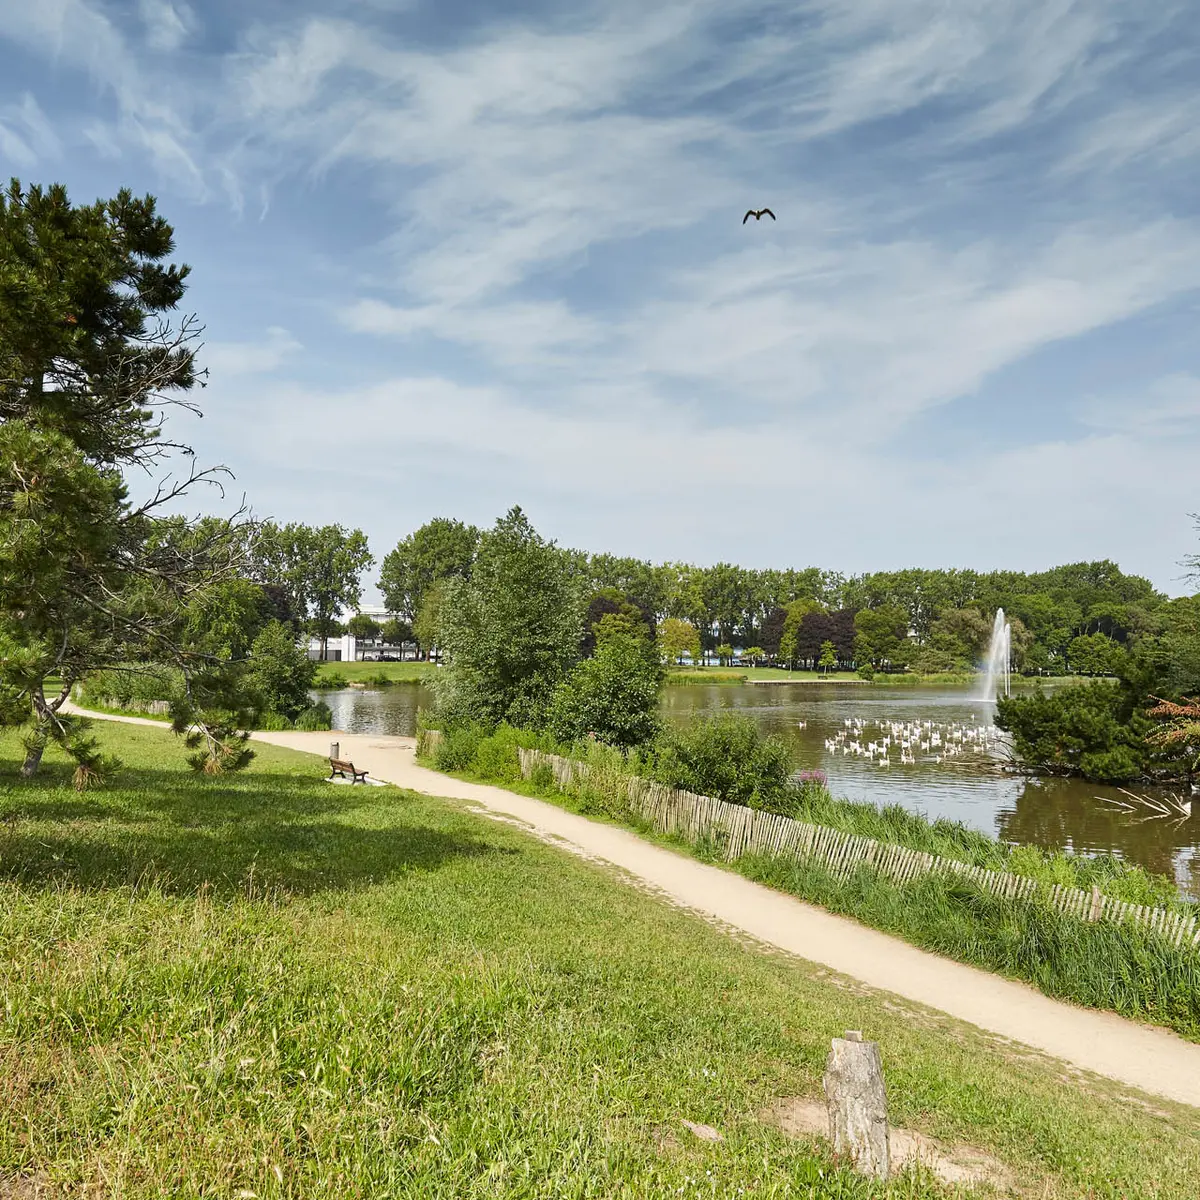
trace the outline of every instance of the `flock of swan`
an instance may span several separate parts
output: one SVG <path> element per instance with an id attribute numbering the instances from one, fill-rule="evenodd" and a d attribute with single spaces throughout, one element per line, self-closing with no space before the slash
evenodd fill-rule
<path id="1" fill-rule="evenodd" d="M 1004 743 L 1004 734 L 992 726 L 979 723 L 973 717 L 967 722 L 915 721 L 844 719 L 843 728 L 823 743 L 830 754 L 854 755 L 880 767 L 890 767 L 894 763 L 893 752 L 899 751 L 899 765 L 916 765 L 920 762 L 940 764 L 949 760 L 980 755 L 989 755 Z"/>

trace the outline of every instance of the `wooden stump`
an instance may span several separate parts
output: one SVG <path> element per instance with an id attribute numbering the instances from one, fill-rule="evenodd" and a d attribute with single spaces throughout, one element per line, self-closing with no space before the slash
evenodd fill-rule
<path id="1" fill-rule="evenodd" d="M 863 1041 L 861 1031 L 848 1031 L 844 1038 L 834 1038 L 823 1078 L 829 1122 L 830 1137 L 836 1153 L 850 1156 L 858 1173 L 884 1179 L 889 1176 L 889 1138 L 886 1092 L 878 1043 Z"/>

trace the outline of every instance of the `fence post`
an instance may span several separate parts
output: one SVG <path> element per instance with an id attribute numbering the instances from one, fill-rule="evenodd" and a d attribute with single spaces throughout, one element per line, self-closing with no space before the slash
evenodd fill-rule
<path id="1" fill-rule="evenodd" d="M 830 1136 L 836 1154 L 850 1154 L 858 1173 L 886 1180 L 889 1174 L 889 1135 L 886 1091 L 878 1042 L 865 1042 L 860 1031 L 847 1031 L 844 1038 L 833 1038 L 823 1078 L 823 1085 L 826 1097 Z"/>
<path id="2" fill-rule="evenodd" d="M 1099 887 L 1094 884 L 1091 890 L 1091 899 L 1088 920 L 1093 923 L 1099 921 L 1101 915 L 1103 903 L 1103 897 Z"/>

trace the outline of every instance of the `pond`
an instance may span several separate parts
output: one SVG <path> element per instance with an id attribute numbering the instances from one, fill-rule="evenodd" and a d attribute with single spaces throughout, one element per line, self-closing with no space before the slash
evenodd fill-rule
<path id="1" fill-rule="evenodd" d="M 1119 789 L 1074 780 L 1025 778 L 1000 769 L 1004 753 L 981 730 L 990 729 L 993 706 L 976 701 L 971 689 L 959 687 L 902 687 L 844 683 L 801 683 L 671 687 L 664 690 L 664 718 L 683 724 L 717 710 L 732 709 L 751 715 L 767 731 L 780 735 L 791 745 L 797 768 L 824 769 L 833 794 L 879 804 L 899 804 L 913 812 L 955 820 L 1011 842 L 1086 853 L 1111 852 L 1156 872 L 1174 876 L 1185 892 L 1200 898 L 1200 804 L 1187 820 L 1148 819 L 1105 802 L 1123 800 Z M 377 691 L 354 689 L 320 694 L 334 712 L 334 727 L 350 732 L 413 735 L 417 710 L 431 702 L 428 691 L 418 684 L 403 684 Z M 856 742 L 862 748 L 891 736 L 888 767 L 850 747 Z M 901 739 L 912 741 L 907 753 L 900 748 Z"/>

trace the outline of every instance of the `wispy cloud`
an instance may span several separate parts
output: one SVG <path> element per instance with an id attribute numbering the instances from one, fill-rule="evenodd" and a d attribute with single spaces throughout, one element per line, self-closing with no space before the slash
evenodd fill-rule
<path id="1" fill-rule="evenodd" d="M 0 100 L 0 151 L 27 170 L 56 154 L 150 177 L 191 226 L 183 254 L 210 280 L 212 398 L 254 414 L 261 440 L 238 444 L 252 478 L 297 496 L 292 463 L 323 470 L 330 426 L 370 431 L 355 456 L 376 495 L 363 498 L 364 522 L 395 504 L 499 505 L 531 491 L 568 537 L 706 557 L 752 551 L 743 531 L 754 528 L 760 558 L 949 561 L 975 551 L 1036 559 L 1085 552 L 1146 554 L 1144 492 L 1200 450 L 1194 403 L 1200 360 L 1183 329 L 1200 275 L 1200 227 L 1194 188 L 1200 39 L 1185 0 L 963 0 L 798 0 L 681 0 L 660 7 L 605 0 L 544 16 L 504 4 L 484 18 L 420 6 L 307 0 L 286 10 L 249 0 L 233 20 L 172 0 L 103 7 L 98 0 L 49 0 L 0 10 L 0 69 L 6 43 L 87 81 L 86 103 L 27 84 Z M 987 393 L 990 408 L 1020 410 L 1001 450 L 896 465 L 894 448 L 923 423 L 962 424 L 958 445 L 971 444 L 972 395 Z M 1087 361 L 1110 335 L 1135 348 L 1119 384 L 1100 389 Z M 838 499 L 824 541 L 801 554 L 792 513 L 826 511 Z M 766 203 L 779 219 L 741 226 L 741 213 Z M 880 509 L 912 514 L 898 529 L 876 526 Z M 276 325 L 253 338 L 263 310 Z M 692 549 L 666 544 L 683 529 Z"/>
<path id="2" fill-rule="evenodd" d="M 278 327 L 268 327 L 262 340 L 238 342 L 207 342 L 197 356 L 197 363 L 218 378 L 270 372 L 293 359 L 304 347 L 285 329 Z"/>
<path id="3" fill-rule="evenodd" d="M 19 169 L 28 169 L 41 162 L 57 159 L 61 152 L 61 144 L 49 121 L 32 94 L 26 91 L 18 102 L 0 106 L 0 155 L 8 159 Z"/>
<path id="4" fill-rule="evenodd" d="M 170 53 L 179 49 L 197 27 L 197 20 L 194 11 L 185 3 L 168 0 L 139 0 L 138 8 L 144 26 L 147 45 L 154 51 Z"/>

